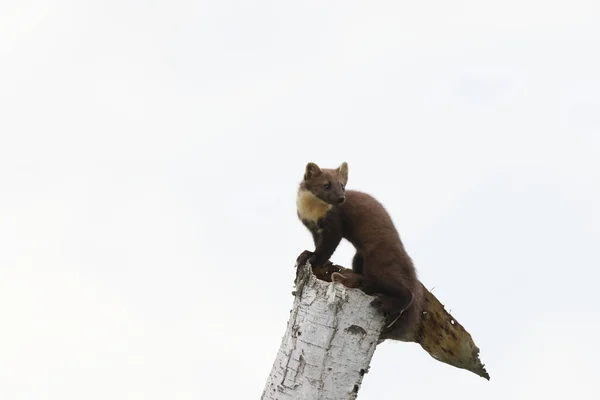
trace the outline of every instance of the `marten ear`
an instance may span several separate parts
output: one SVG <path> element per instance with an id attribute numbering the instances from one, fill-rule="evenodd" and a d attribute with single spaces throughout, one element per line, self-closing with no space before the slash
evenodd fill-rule
<path id="1" fill-rule="evenodd" d="M 348 180 L 348 164 L 345 162 L 344 162 L 338 167 L 337 171 L 338 173 L 342 178 L 344 182 L 344 184 L 346 184 Z"/>
<path id="2" fill-rule="evenodd" d="M 309 162 L 306 166 L 305 170 L 304 179 L 304 180 L 308 180 L 315 177 L 319 176 L 322 172 L 318 165 L 312 162 Z"/>

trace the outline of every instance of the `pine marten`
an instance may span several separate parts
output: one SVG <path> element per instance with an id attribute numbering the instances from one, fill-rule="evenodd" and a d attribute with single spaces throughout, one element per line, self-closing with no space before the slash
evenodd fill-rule
<path id="1" fill-rule="evenodd" d="M 391 218 L 381 203 L 370 195 L 345 188 L 348 180 L 348 164 L 344 162 L 336 169 L 322 169 L 313 162 L 306 164 L 304 178 L 299 187 L 297 199 L 297 213 L 299 218 L 312 234 L 315 245 L 315 252 L 305 251 L 297 259 L 298 265 L 303 265 L 308 261 L 313 266 L 319 266 L 327 263 L 343 237 L 356 247 L 356 253 L 352 261 L 352 272 L 332 274 L 332 280 L 338 281 L 349 287 L 359 287 L 366 293 L 378 297 L 371 304 L 388 315 L 388 328 L 397 321 L 403 329 L 409 329 L 418 318 L 422 301 L 421 289 L 413 262 L 406 252 Z"/>

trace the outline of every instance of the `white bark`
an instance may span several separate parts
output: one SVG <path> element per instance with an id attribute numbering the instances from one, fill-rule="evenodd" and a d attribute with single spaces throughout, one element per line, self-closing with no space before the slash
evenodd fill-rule
<path id="1" fill-rule="evenodd" d="M 265 400 L 301 399 L 312 400 L 332 400 L 355 399 L 376 347 L 383 324 L 383 316 L 368 304 L 373 299 L 357 289 L 349 289 L 338 283 L 330 283 L 319 280 L 314 276 L 308 267 L 300 267 L 300 274 L 297 284 L 297 292 L 284 337 L 261 398 Z"/>

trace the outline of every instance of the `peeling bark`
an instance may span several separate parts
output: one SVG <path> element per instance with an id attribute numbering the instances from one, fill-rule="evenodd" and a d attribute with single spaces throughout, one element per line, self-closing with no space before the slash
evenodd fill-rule
<path id="1" fill-rule="evenodd" d="M 373 299 L 357 289 L 349 289 L 338 283 L 332 284 L 318 279 L 307 266 L 298 268 L 294 305 L 289 318 L 288 325 L 261 399 L 304 399 L 308 400 L 327 399 L 355 399 L 378 342 L 383 324 L 383 316 L 368 304 Z"/>

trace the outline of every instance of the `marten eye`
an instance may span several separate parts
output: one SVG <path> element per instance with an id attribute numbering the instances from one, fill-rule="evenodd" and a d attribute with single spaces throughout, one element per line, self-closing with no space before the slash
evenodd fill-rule
<path id="1" fill-rule="evenodd" d="M 346 185 L 342 184 L 341 185 L 342 190 L 345 190 L 345 186 Z"/>
<path id="2" fill-rule="evenodd" d="M 329 182 L 325 184 L 324 187 L 327 191 L 328 190 L 331 188 L 331 183 Z"/>

